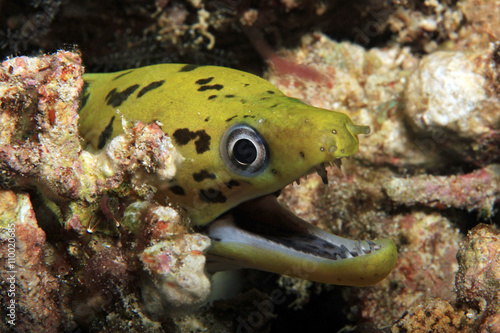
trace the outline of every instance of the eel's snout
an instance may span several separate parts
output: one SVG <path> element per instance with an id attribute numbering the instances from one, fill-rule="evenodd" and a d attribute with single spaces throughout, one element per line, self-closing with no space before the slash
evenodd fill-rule
<path id="1" fill-rule="evenodd" d="M 237 268 L 247 267 L 297 277 L 313 281 L 340 285 L 363 286 L 372 285 L 384 279 L 391 271 L 396 263 L 397 253 L 394 242 L 389 239 L 370 241 L 356 241 L 340 237 L 326 232 L 299 218 L 278 203 L 274 195 L 268 195 L 244 203 L 211 224 L 208 228 L 208 234 L 212 241 L 212 245 L 208 252 L 209 269 L 216 270 L 229 267 Z"/>

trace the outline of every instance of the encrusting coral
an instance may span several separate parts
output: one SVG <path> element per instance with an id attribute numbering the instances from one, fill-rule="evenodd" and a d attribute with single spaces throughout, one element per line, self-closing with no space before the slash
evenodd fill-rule
<path id="1" fill-rule="evenodd" d="M 495 48 L 491 45 L 482 54 L 457 51 L 440 52 L 416 59 L 409 50 L 396 45 L 383 49 L 366 50 L 356 45 L 335 42 L 320 34 L 303 36 L 303 47 L 284 55 L 288 61 L 312 66 L 330 79 L 329 84 L 271 71 L 265 76 L 287 94 L 302 98 L 311 104 L 331 109 L 341 106 L 349 110 L 349 115 L 357 122 L 369 124 L 373 131 L 366 140 L 360 140 L 360 151 L 351 160 L 343 162 L 342 172 L 329 172 L 329 189 L 321 189 L 319 178 L 313 175 L 284 190 L 280 198 L 298 215 L 334 233 L 342 233 L 354 238 L 376 238 L 378 234 L 389 235 L 398 243 L 399 261 L 389 277 L 377 285 L 363 289 L 347 288 L 342 292 L 349 305 L 348 317 L 357 322 L 373 323 L 373 328 L 394 325 L 395 332 L 412 320 L 412 330 L 425 329 L 425 323 L 415 318 L 426 311 L 437 317 L 436 327 L 467 328 L 478 324 L 474 320 L 462 322 L 462 310 L 455 306 L 454 278 L 458 268 L 456 253 L 465 250 L 460 245 L 462 237 L 459 228 L 475 217 L 486 220 L 495 216 L 499 193 L 498 142 L 498 120 L 500 100 L 495 88 Z M 476 166 L 472 172 L 451 168 L 456 161 Z M 313 289 L 294 291 L 298 299 L 307 300 Z M 467 99 L 455 90 L 469 90 L 473 97 Z M 469 211 L 470 217 L 460 217 L 452 212 Z M 441 322 L 439 313 L 448 313 L 452 317 Z M 447 113 L 438 107 L 443 100 L 447 101 Z M 460 75 L 469 76 L 475 80 L 457 80 Z M 442 111 L 447 122 L 436 121 Z M 467 111 L 463 107 L 464 101 L 476 101 L 466 105 Z M 465 85 L 475 85 L 475 93 Z M 439 85 L 439 89 L 429 88 L 430 85 Z M 434 112 L 428 119 L 423 115 Z"/>
<path id="2" fill-rule="evenodd" d="M 15 226 L 18 302 L 23 305 L 18 312 L 20 326 L 27 331 L 43 325 L 49 331 L 66 330 L 77 324 L 89 325 L 101 316 L 92 309 L 99 307 L 112 307 L 111 299 L 116 298 L 126 305 L 134 297 L 134 285 L 153 287 L 159 292 L 149 295 L 149 301 L 161 303 L 161 297 L 166 297 L 165 303 L 174 308 L 201 304 L 209 297 L 210 283 L 205 273 L 203 253 L 211 242 L 206 236 L 192 233 L 183 217 L 172 208 L 153 204 L 154 182 L 170 180 L 176 173 L 176 161 L 181 160 L 170 141 L 157 124 L 130 123 L 121 118 L 125 133 L 117 137 L 98 155 L 83 149 L 78 134 L 78 97 L 83 86 L 81 61 L 77 53 L 60 51 L 53 55 L 11 58 L 2 63 L 0 69 L 1 132 L 0 151 L 0 182 L 3 187 L 0 226 L 2 233 L 2 268 L 7 266 L 7 239 L 3 235 L 11 225 Z M 141 320 L 137 327 L 155 327 L 155 322 Z M 79 295 L 74 302 L 68 296 L 75 293 Z M 39 310 L 40 307 L 51 309 L 49 314 Z M 131 307 L 124 307 L 130 311 L 139 311 Z M 6 298 L 6 290 L 2 288 L 2 295 Z M 46 242 L 46 237 L 52 238 L 50 244 Z M 94 315 L 89 318 L 84 318 L 90 312 Z M 139 278 L 141 271 L 146 272 Z"/>
<path id="3" fill-rule="evenodd" d="M 446 331 L 499 331 L 497 210 L 499 193 L 499 84 L 498 3 L 465 0 L 451 3 L 407 1 L 394 10 L 378 0 L 366 9 L 360 24 L 346 28 L 357 43 L 335 42 L 323 33 L 300 34 L 300 47 L 273 52 L 271 65 L 284 64 L 285 72 L 269 71 L 265 77 L 288 95 L 327 109 L 345 108 L 355 122 L 370 125 L 372 133 L 360 140 L 360 151 L 343 164 L 341 171 L 332 168 L 328 173 L 329 186 L 324 187 L 314 174 L 283 190 L 279 200 L 301 217 L 326 230 L 361 239 L 388 235 L 398 244 L 399 260 L 392 274 L 378 285 L 366 288 L 332 287 L 281 276 L 278 283 L 286 293 L 286 303 L 303 312 L 278 313 L 288 321 L 311 314 L 311 302 L 329 310 L 333 302 L 345 302 L 341 320 L 365 324 L 371 332 Z M 125 131 L 97 154 L 85 149 L 78 135 L 78 98 L 83 88 L 81 59 L 77 52 L 60 51 L 52 55 L 7 58 L 0 66 L 0 265 L 6 272 L 10 268 L 8 244 L 15 222 L 17 329 L 34 332 L 43 327 L 49 332 L 76 330 L 153 332 L 190 330 L 207 331 L 265 330 L 276 315 L 268 306 L 276 278 L 254 284 L 260 287 L 231 299 L 205 304 L 211 287 L 203 266 L 209 239 L 191 231 L 186 218 L 174 208 L 154 203 L 157 180 L 169 181 L 174 175 L 180 158 L 159 124 L 120 119 Z M 117 69 L 158 60 L 185 59 L 207 63 L 236 64 L 252 49 L 243 37 L 247 28 L 260 29 L 268 40 L 303 24 L 305 18 L 327 22 L 335 36 L 343 36 L 345 20 L 332 23 L 331 15 L 340 8 L 323 2 L 283 1 L 267 6 L 244 2 L 182 2 L 160 0 L 134 20 L 136 27 L 113 34 L 107 25 L 103 35 L 118 36 L 104 48 L 85 52 L 96 68 Z M 10 283 L 3 281 L 1 315 L 7 319 Z M 200 306 L 200 311 L 171 319 L 161 315 Z M 53 31 L 45 30 L 27 42 L 55 40 Z M 324 323 L 340 325 L 330 311 Z M 393 34 L 383 45 L 379 35 L 387 31 Z M 115 22 L 109 18 L 117 12 L 103 14 L 102 21 Z M 8 20 L 15 31 L 21 21 Z M 1 320 L 0 331 L 12 329 Z M 61 10 L 63 17 L 77 10 Z M 328 295 L 318 300 L 314 291 Z M 471 228 L 479 221 L 492 223 Z M 78 14 L 76 23 L 89 17 Z M 131 3 L 128 11 L 141 5 Z M 350 4 L 342 8 L 352 13 Z M 45 18 L 52 20 L 52 10 Z"/>

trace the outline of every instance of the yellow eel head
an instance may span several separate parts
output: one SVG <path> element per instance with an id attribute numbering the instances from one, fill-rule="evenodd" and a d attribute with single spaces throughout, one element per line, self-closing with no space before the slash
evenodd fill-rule
<path id="1" fill-rule="evenodd" d="M 114 121 L 117 109 L 127 120 L 159 121 L 184 159 L 177 172 L 175 179 L 167 184 L 160 185 L 157 199 L 171 202 L 186 210 L 194 224 L 205 229 L 213 242 L 208 254 L 208 259 L 224 265 L 210 264 L 215 270 L 223 266 L 249 267 L 326 283 L 359 286 L 371 285 L 385 278 L 395 265 L 397 254 L 394 242 L 388 239 L 379 241 L 353 241 L 330 234 L 296 217 L 277 202 L 274 194 L 304 175 L 317 171 L 326 183 L 325 166 L 355 153 L 358 148 L 358 134 L 368 134 L 369 127 L 355 125 L 344 113 L 315 108 L 296 99 L 288 97 L 267 81 L 250 74 L 221 67 L 169 64 L 152 66 L 112 74 L 91 74 L 84 77 L 88 86 L 84 96 L 85 103 L 80 112 L 80 131 L 84 138 L 96 148 L 102 148 L 104 141 L 122 132 L 120 121 Z"/>

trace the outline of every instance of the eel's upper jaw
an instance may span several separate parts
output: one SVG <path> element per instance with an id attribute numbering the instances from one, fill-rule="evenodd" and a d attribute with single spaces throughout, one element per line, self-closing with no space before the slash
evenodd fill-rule
<path id="1" fill-rule="evenodd" d="M 307 172 L 296 180 L 295 180 L 299 185 L 300 178 L 311 174 L 316 173 L 321 177 L 322 181 L 325 185 L 328 184 L 328 178 L 326 168 L 328 166 L 332 166 L 333 168 L 334 164 L 340 171 L 341 165 L 341 160 L 342 159 L 338 158 L 330 162 L 323 162 L 307 171 Z"/>
<path id="2" fill-rule="evenodd" d="M 391 271 L 395 265 L 397 257 L 396 245 L 389 239 L 377 241 L 356 241 L 343 238 L 326 232 L 297 217 L 278 203 L 274 195 L 268 195 L 242 204 L 211 224 L 208 229 L 208 235 L 213 241 L 208 253 L 208 270 L 220 270 L 221 266 L 213 265 L 214 262 L 239 267 L 253 268 L 319 282 L 341 285 L 360 286 L 372 285 L 384 279 Z"/>

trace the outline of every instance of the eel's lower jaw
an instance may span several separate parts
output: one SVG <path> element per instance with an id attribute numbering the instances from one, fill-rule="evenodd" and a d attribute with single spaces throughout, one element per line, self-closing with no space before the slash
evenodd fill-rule
<path id="1" fill-rule="evenodd" d="M 308 280 L 338 285 L 365 286 L 373 285 L 386 277 L 395 265 L 397 257 L 396 245 L 389 239 L 374 241 L 356 241 L 343 238 L 326 232 L 299 218 L 278 203 L 274 195 L 268 195 L 244 203 L 210 224 L 207 235 L 213 240 L 207 255 L 207 267 L 210 272 L 230 268 L 247 267 L 297 277 Z"/>

